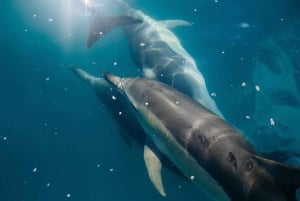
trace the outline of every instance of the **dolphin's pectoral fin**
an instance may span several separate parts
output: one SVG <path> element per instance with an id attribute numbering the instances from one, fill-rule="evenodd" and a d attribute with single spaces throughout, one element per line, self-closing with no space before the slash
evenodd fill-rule
<path id="1" fill-rule="evenodd" d="M 293 167 L 286 164 L 266 159 L 259 156 L 254 156 L 252 157 L 256 160 L 257 164 L 265 168 L 265 170 L 273 176 L 276 182 L 285 195 L 286 200 L 293 201 L 297 201 L 296 196 L 296 191 L 300 186 L 300 168 Z"/>
<path id="2" fill-rule="evenodd" d="M 172 29 L 170 28 L 174 28 L 180 26 L 192 26 L 192 23 L 188 22 L 189 21 L 179 20 L 165 20 L 163 21 L 159 21 L 159 23 L 167 28 Z"/>
<path id="3" fill-rule="evenodd" d="M 90 27 L 87 43 L 87 47 L 89 48 L 97 41 L 102 37 L 113 29 L 118 27 L 135 24 L 140 23 L 142 23 L 142 20 L 138 19 L 128 16 L 113 16 L 115 17 L 103 16 L 98 14 L 94 19 Z"/>
<path id="4" fill-rule="evenodd" d="M 148 174 L 152 183 L 156 189 L 162 196 L 166 196 L 163 185 L 161 175 L 161 169 L 162 165 L 160 159 L 158 155 L 154 150 L 154 147 L 149 144 L 151 143 L 146 143 L 146 144 L 144 147 L 144 160 L 147 168 Z"/>

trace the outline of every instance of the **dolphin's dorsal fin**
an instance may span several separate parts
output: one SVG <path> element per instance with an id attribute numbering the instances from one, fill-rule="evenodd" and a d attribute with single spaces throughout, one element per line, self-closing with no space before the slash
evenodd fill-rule
<path id="1" fill-rule="evenodd" d="M 166 20 L 162 21 L 159 21 L 159 23 L 167 28 L 171 29 L 179 26 L 192 26 L 192 23 L 189 22 L 184 20 Z"/>
<path id="2" fill-rule="evenodd" d="M 149 176 L 152 183 L 156 189 L 162 196 L 166 196 L 163 185 L 161 175 L 161 169 L 162 165 L 159 156 L 156 151 L 152 151 L 154 150 L 154 147 L 148 142 L 147 142 L 144 147 L 144 159 L 148 173 Z"/>
<path id="3" fill-rule="evenodd" d="M 284 193 L 286 197 L 287 200 L 292 201 L 297 201 L 296 195 L 296 191 L 297 189 L 300 185 L 300 168 L 293 167 L 286 164 L 266 159 L 259 156 L 254 156 L 254 158 L 257 162 L 257 163 L 265 168 L 273 177 L 278 185 Z"/>

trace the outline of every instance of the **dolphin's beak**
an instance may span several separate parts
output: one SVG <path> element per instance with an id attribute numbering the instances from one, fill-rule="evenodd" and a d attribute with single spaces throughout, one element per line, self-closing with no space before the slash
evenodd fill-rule
<path id="1" fill-rule="evenodd" d="M 122 83 L 122 81 L 123 79 L 110 73 L 103 73 L 103 76 L 106 81 L 115 87 L 121 90 L 123 90 Z"/>

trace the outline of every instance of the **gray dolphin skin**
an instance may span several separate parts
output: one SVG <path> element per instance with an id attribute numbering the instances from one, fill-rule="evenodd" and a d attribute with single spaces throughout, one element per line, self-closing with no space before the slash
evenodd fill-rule
<path id="1" fill-rule="evenodd" d="M 87 42 L 87 46 L 91 47 L 101 38 L 112 29 L 118 27 L 122 27 L 128 40 L 132 57 L 137 67 L 141 69 L 144 77 L 158 80 L 165 83 L 186 94 L 212 111 L 220 116 L 222 116 L 214 101 L 209 94 L 206 85 L 203 75 L 199 70 L 194 60 L 182 46 L 179 40 L 170 29 L 179 26 L 191 26 L 191 23 L 181 20 L 171 20 L 157 21 L 146 15 L 142 11 L 134 9 L 128 6 L 128 4 L 122 1 L 117 1 L 122 7 L 125 13 L 121 16 L 111 17 L 107 17 L 98 13 L 91 24 Z"/>
<path id="2" fill-rule="evenodd" d="M 105 73 L 104 78 L 121 92 L 134 110 L 135 114 L 147 135 L 149 141 L 153 142 L 157 149 L 173 162 L 182 172 L 189 179 L 214 200 L 223 201 L 227 200 L 238 201 L 296 201 L 296 189 L 300 183 L 300 169 L 281 163 L 266 159 L 260 156 L 241 134 L 222 119 L 195 101 L 178 91 L 163 83 L 148 79 L 142 78 L 121 78 L 111 74 Z M 146 151 L 151 153 L 151 148 L 147 147 Z"/>
<path id="3" fill-rule="evenodd" d="M 111 86 L 105 79 L 98 77 L 92 75 L 79 68 L 73 67 L 72 66 L 71 70 L 85 82 L 92 87 L 99 99 L 102 103 L 107 109 L 118 124 L 120 129 L 120 133 L 123 139 L 131 146 L 135 143 L 135 144 L 143 146 L 146 144 L 144 148 L 144 158 L 147 169 L 150 179 L 157 190 L 162 196 L 166 195 L 164 189 L 160 171 L 162 165 L 166 166 L 166 167 L 177 174 L 182 176 L 182 173 L 165 157 L 149 142 L 147 142 L 145 133 L 138 121 L 133 111 L 131 110 L 130 105 L 119 91 Z M 281 161 L 283 162 L 293 157 L 299 157 L 299 154 L 284 150 L 278 150 L 268 153 L 264 153 L 263 156 L 269 159 L 274 159 L 277 161 Z M 147 147 L 150 145 L 151 149 Z M 153 149 L 155 154 L 153 154 Z"/>
<path id="4" fill-rule="evenodd" d="M 146 135 L 138 121 L 135 116 L 130 106 L 126 100 L 119 91 L 111 86 L 105 79 L 98 77 L 92 75 L 79 68 L 71 67 L 71 70 L 85 82 L 92 87 L 97 96 L 102 103 L 112 116 L 114 120 L 118 123 L 120 130 L 121 137 L 131 146 L 135 145 L 144 146 L 146 142 Z M 161 160 L 163 165 L 167 167 L 175 173 L 182 176 L 181 172 L 172 164 L 169 160 L 158 153 L 156 153 L 156 156 L 159 156 L 160 160 Z M 149 158 L 144 161 L 150 161 L 154 158 Z"/>

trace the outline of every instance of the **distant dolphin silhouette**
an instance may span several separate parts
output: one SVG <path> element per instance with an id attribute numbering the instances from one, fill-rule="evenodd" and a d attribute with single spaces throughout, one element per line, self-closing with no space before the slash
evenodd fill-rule
<path id="1" fill-rule="evenodd" d="M 90 47 L 98 40 L 114 28 L 118 27 L 122 27 L 126 35 L 130 45 L 130 49 L 133 59 L 137 66 L 142 69 L 144 77 L 155 79 L 163 82 L 188 95 L 212 111 L 220 116 L 222 116 L 214 101 L 210 96 L 207 89 L 205 81 L 194 60 L 182 46 L 179 40 L 170 29 L 179 26 L 191 26 L 191 23 L 181 20 L 174 20 L 156 21 L 139 10 L 135 10 L 122 1 L 118 1 L 122 5 L 125 10 L 125 14 L 121 16 L 111 17 L 98 14 L 97 13 L 90 27 L 89 34 L 87 42 L 87 46 Z"/>
<path id="2" fill-rule="evenodd" d="M 195 101 L 167 85 L 153 80 L 141 78 L 121 78 L 105 72 L 104 78 L 121 92 L 129 103 L 147 135 L 149 141 L 153 142 L 158 150 L 173 162 L 183 173 L 188 178 L 215 201 L 296 201 L 295 191 L 300 184 L 300 169 L 266 159 L 260 156 L 255 150 L 237 130 L 232 127 L 222 119 Z M 158 157 L 149 164 L 146 163 L 155 178 L 160 182 L 161 178 L 160 170 L 162 166 Z M 156 153 L 152 151 L 152 148 L 146 145 L 144 154 L 151 158 L 155 158 Z M 163 186 L 157 186 L 160 191 L 164 193 Z"/>

